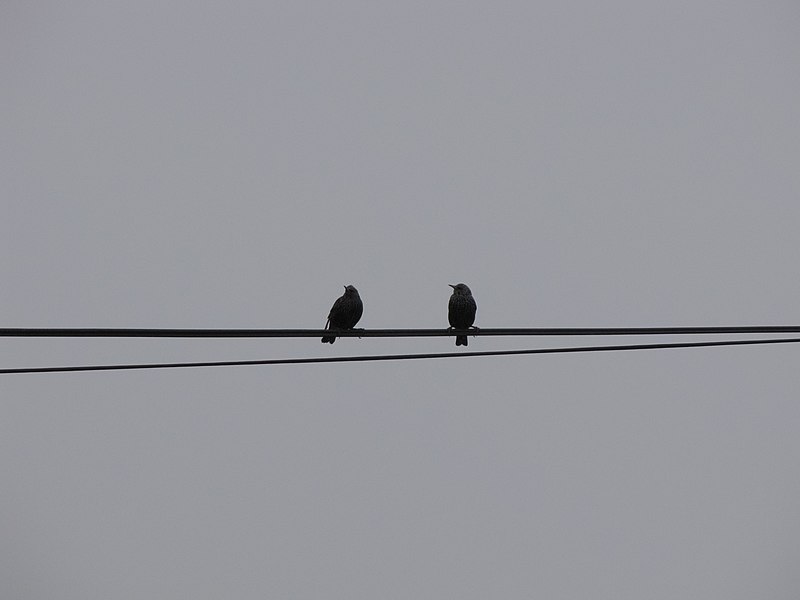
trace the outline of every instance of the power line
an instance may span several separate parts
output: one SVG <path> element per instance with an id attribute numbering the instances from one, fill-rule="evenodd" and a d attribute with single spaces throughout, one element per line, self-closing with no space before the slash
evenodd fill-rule
<path id="1" fill-rule="evenodd" d="M 462 352 L 414 354 L 378 355 L 278 359 L 230 361 L 105 365 L 20 368 L 12 368 L 0 369 L 0 374 L 45 373 L 91 371 L 130 370 L 235 366 L 274 365 L 324 363 L 355 362 L 431 359 L 462 357 L 479 357 L 569 353 L 607 352 L 620 351 L 712 347 L 796 343 L 800 342 L 800 338 L 785 338 L 781 339 L 739 340 L 621 345 L 548 348 L 520 350 Z"/>
<path id="2" fill-rule="evenodd" d="M 800 326 L 716 326 L 712 327 L 639 327 L 563 328 L 487 328 L 464 330 L 436 329 L 363 329 L 336 331 L 336 337 L 429 337 L 462 335 L 479 336 L 599 336 L 622 335 L 696 335 L 800 333 Z M 329 334 L 329 330 L 311 329 L 252 329 L 172 328 L 0 328 L 0 337 L 78 337 L 155 338 L 262 338 L 319 337 Z"/>

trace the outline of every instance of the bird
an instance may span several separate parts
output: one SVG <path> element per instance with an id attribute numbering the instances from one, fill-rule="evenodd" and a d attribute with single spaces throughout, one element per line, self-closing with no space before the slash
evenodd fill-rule
<path id="1" fill-rule="evenodd" d="M 472 327 L 475 320 L 477 306 L 470 289 L 465 283 L 459 283 L 455 285 L 448 284 L 453 290 L 448 306 L 448 317 L 451 328 L 458 329 L 466 329 Z M 466 335 L 458 335 L 456 338 L 456 346 L 468 346 L 468 339 Z"/>
<path id="2" fill-rule="evenodd" d="M 353 329 L 361 317 L 363 312 L 363 304 L 358 291 L 354 286 L 346 284 L 344 294 L 335 301 L 329 313 L 325 329 L 333 330 L 348 330 Z M 321 343 L 335 343 L 336 337 L 332 335 L 321 337 Z"/>

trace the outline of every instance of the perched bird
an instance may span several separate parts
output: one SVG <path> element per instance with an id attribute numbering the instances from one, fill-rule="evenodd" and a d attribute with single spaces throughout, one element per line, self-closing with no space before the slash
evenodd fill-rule
<path id="1" fill-rule="evenodd" d="M 477 306 L 470 289 L 465 283 L 460 283 L 456 285 L 449 284 L 453 289 L 453 293 L 450 298 L 448 308 L 448 317 L 451 328 L 460 329 L 466 329 L 471 327 L 475 320 Z M 456 336 L 456 346 L 468 346 L 468 339 L 466 335 Z"/>
<path id="2" fill-rule="evenodd" d="M 363 303 L 356 288 L 351 285 L 347 285 L 343 295 L 336 300 L 331 308 L 325 328 L 332 331 L 337 330 L 346 330 L 353 329 L 361 317 L 363 312 Z M 335 336 L 331 335 L 320 338 L 322 343 L 329 343 L 333 344 L 336 340 Z"/>

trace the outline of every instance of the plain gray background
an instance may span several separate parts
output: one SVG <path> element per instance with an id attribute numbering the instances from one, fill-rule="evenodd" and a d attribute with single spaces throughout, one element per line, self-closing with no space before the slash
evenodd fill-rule
<path id="1" fill-rule="evenodd" d="M 445 327 L 449 283 L 468 282 L 479 302 L 477 324 L 485 327 L 799 324 L 797 238 L 800 221 L 800 10 L 795 2 L 696 1 L 398 2 L 33 2 L 6 0 L 1 7 L 2 326 L 191 327 L 320 327 L 344 283 L 357 285 L 365 302 L 364 327 Z M 2 376 L 0 410 L 0 587 L 8 599 L 267 598 L 373 599 L 596 598 L 795 599 L 800 593 L 800 407 L 797 390 L 799 347 L 786 346 L 356 364 Z M 3 367 L 454 351 L 453 339 L 341 339 L 331 347 L 313 339 L 241 340 L 3 339 L 0 353 Z M 469 350 L 569 345 L 570 339 L 472 338 Z"/>

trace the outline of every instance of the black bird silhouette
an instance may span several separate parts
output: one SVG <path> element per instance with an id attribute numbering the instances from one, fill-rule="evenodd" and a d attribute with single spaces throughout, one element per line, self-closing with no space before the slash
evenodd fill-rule
<path id="1" fill-rule="evenodd" d="M 450 298 L 448 306 L 448 317 L 451 328 L 460 329 L 466 329 L 471 327 L 475 320 L 477 306 L 470 289 L 465 283 L 460 283 L 455 285 L 449 284 L 453 289 L 453 293 Z M 468 346 L 468 339 L 466 335 L 456 336 L 456 346 Z"/>
<path id="2" fill-rule="evenodd" d="M 336 300 L 331 308 L 325 328 L 332 331 L 339 330 L 348 330 L 353 329 L 361 317 L 363 312 L 363 304 L 357 289 L 351 285 L 347 285 L 343 295 Z M 334 343 L 337 338 L 333 335 L 321 337 L 321 343 Z"/>

